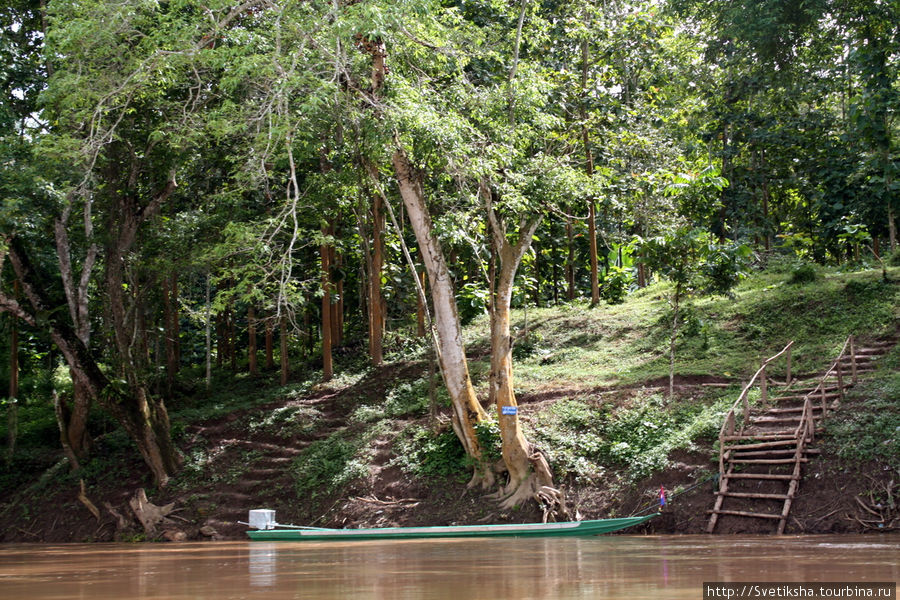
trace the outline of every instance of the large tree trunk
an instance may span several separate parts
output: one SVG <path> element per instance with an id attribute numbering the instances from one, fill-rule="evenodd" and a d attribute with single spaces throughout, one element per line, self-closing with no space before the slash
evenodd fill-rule
<path id="1" fill-rule="evenodd" d="M 18 239 L 13 239 L 10 248 L 10 259 L 35 314 L 45 315 L 41 322 L 48 328 L 52 340 L 60 350 L 69 367 L 73 380 L 87 390 L 93 400 L 101 403 L 134 440 L 158 486 L 163 487 L 180 465 L 180 458 L 170 436 L 168 416 L 163 403 L 150 397 L 136 379 L 134 371 L 126 364 L 123 369 L 128 380 L 127 389 L 112 384 L 70 324 L 65 321 L 58 311 L 51 310 L 54 305 L 49 296 L 47 283 L 34 268 Z M 120 355 L 119 343 L 124 343 L 126 357 L 130 348 L 129 335 L 113 328 Z M 115 323 L 124 323 L 124 303 L 110 306 Z M 117 266 L 108 267 L 107 282 L 114 281 L 121 272 L 121 261 L 109 261 Z M 121 302 L 122 279 L 118 278 L 118 291 Z"/>
<path id="2" fill-rule="evenodd" d="M 169 182 L 165 191 L 146 207 L 140 206 L 134 197 L 121 195 L 113 199 L 109 231 L 113 234 L 107 245 L 105 278 L 109 317 L 112 326 L 118 358 L 129 390 L 118 393 L 127 396 L 127 400 L 115 402 L 113 413 L 135 442 L 142 456 L 150 469 L 157 484 L 162 488 L 166 485 L 170 476 L 176 472 L 180 465 L 180 457 L 171 439 L 168 415 L 163 401 L 150 395 L 140 378 L 133 355 L 133 340 L 129 323 L 123 284 L 126 258 L 135 241 L 138 228 L 150 211 L 154 211 L 153 203 L 157 206 L 174 190 L 174 182 Z"/>
<path id="3" fill-rule="evenodd" d="M 62 214 L 54 223 L 54 231 L 60 275 L 65 293 L 71 321 L 77 337 L 85 347 L 90 347 L 91 327 L 89 315 L 89 284 L 98 253 L 98 247 L 93 241 L 92 204 L 90 198 L 85 198 L 83 213 L 83 237 L 90 242 L 81 263 L 81 271 L 77 279 L 72 265 L 71 252 L 67 228 L 74 198 L 69 197 Z M 66 420 L 60 423 L 60 432 L 71 455 L 71 462 L 73 469 L 78 468 L 79 460 L 85 458 L 89 453 L 92 441 L 88 430 L 88 417 L 92 402 L 91 391 L 79 380 L 73 379 L 73 393 L 70 407 L 61 398 L 58 417 Z"/>
<path id="4" fill-rule="evenodd" d="M 486 203 L 493 243 L 499 262 L 499 271 L 491 311 L 491 356 L 490 389 L 491 400 L 496 407 L 501 436 L 503 460 L 509 476 L 508 484 L 503 491 L 503 507 L 511 507 L 531 498 L 540 497 L 542 505 L 549 501 L 564 508 L 562 494 L 554 488 L 549 466 L 541 454 L 535 450 L 525 437 L 520 425 L 513 383 L 512 356 L 512 340 L 510 332 L 510 309 L 515 276 L 522 259 L 529 246 L 540 221 L 537 217 L 529 223 L 522 221 L 517 243 L 511 244 L 507 238 L 505 228 L 493 210 L 490 191 L 484 184 L 481 191 Z"/>
<path id="5" fill-rule="evenodd" d="M 439 241 L 435 235 L 426 203 L 420 174 L 413 169 L 404 150 L 398 144 L 392 158 L 393 165 L 401 196 L 422 254 L 429 281 L 437 340 L 437 351 L 443 377 L 453 405 L 454 428 L 468 456 L 480 461 L 482 453 L 474 427 L 487 416 L 477 399 L 469 374 L 452 281 Z M 484 477 L 483 483 L 492 484 L 491 477 L 486 469 L 481 474 L 477 472 L 472 484 Z"/>
<path id="6" fill-rule="evenodd" d="M 89 453 L 92 443 L 88 428 L 88 419 L 91 402 L 90 390 L 80 381 L 73 379 L 73 395 L 71 407 L 66 406 L 63 413 L 66 417 L 66 424 L 65 433 L 68 445 L 75 457 L 83 460 Z"/>

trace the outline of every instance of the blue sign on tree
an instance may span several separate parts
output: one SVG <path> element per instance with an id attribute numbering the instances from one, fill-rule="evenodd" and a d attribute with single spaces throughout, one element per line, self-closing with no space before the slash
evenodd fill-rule
<path id="1" fill-rule="evenodd" d="M 502 407 L 501 408 L 501 414 L 504 415 L 517 415 L 517 407 L 513 406 L 504 406 Z"/>

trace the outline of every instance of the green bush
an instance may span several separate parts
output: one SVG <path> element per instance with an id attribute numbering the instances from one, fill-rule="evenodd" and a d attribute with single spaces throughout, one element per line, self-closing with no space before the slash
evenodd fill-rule
<path id="1" fill-rule="evenodd" d="M 788 281 L 790 284 L 799 285 L 815 282 L 818 275 L 814 265 L 807 263 L 803 263 L 795 266 L 791 271 Z"/>
<path id="2" fill-rule="evenodd" d="M 611 266 L 604 276 L 600 289 L 600 295 L 606 302 L 613 305 L 623 303 L 628 292 L 631 286 L 634 282 L 634 274 L 633 269 L 628 269 L 616 266 Z"/>
<path id="3" fill-rule="evenodd" d="M 491 419 L 487 419 L 475 425 L 476 436 L 483 454 L 482 459 L 488 463 L 493 463 L 499 460 L 502 456 L 502 442 L 499 423 Z"/>
<path id="4" fill-rule="evenodd" d="M 467 466 L 465 451 L 452 429 L 448 428 L 436 434 L 424 427 L 413 425 L 404 430 L 398 438 L 394 447 L 395 458 L 391 462 L 391 466 L 399 466 L 405 473 L 425 478 L 450 477 L 464 474 Z"/>
<path id="5" fill-rule="evenodd" d="M 708 406 L 692 403 L 666 407 L 661 396 L 656 395 L 641 399 L 635 406 L 613 410 L 573 400 L 559 402 L 542 415 L 534 434 L 550 459 L 551 465 L 560 477 L 573 476 L 579 481 L 587 483 L 609 467 L 625 468 L 629 479 L 635 480 L 645 477 L 668 466 L 668 454 L 677 449 L 690 448 L 694 439 L 712 440 L 718 432 L 726 406 L 734 399 L 724 398 Z"/>

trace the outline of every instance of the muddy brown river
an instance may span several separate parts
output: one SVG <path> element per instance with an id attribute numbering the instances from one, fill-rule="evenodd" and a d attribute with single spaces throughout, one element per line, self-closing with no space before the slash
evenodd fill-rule
<path id="1" fill-rule="evenodd" d="M 577 538 L 391 541 L 387 542 L 233 542 L 178 544 L 0 545 L 0 599 L 206 599 L 215 600 L 249 598 L 284 599 L 513 599 L 701 599 L 704 582 L 896 582 L 900 577 L 900 535 L 885 534 L 866 536 L 801 536 L 797 537 L 703 536 L 609 536 Z M 781 588 L 778 597 L 792 597 L 788 588 Z"/>

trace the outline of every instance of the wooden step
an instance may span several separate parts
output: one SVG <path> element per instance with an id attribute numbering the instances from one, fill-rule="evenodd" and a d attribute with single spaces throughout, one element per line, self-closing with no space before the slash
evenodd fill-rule
<path id="1" fill-rule="evenodd" d="M 731 458 L 763 457 L 761 456 L 775 456 L 794 455 L 797 450 L 793 448 L 786 449 L 778 449 L 760 450 L 745 452 L 732 451 Z M 821 451 L 815 448 L 804 448 L 803 454 L 819 454 Z"/>
<path id="2" fill-rule="evenodd" d="M 774 440 L 792 440 L 796 439 L 796 428 L 784 429 L 766 429 L 752 425 L 753 429 L 745 430 L 745 436 L 750 436 L 755 439 L 763 441 Z"/>
<path id="3" fill-rule="evenodd" d="M 855 356 L 855 361 L 858 366 L 862 364 L 870 363 L 878 359 L 883 355 L 880 354 L 863 354 Z M 844 356 L 841 360 L 841 366 L 851 366 L 854 361 L 849 357 Z"/>
<path id="4" fill-rule="evenodd" d="M 765 499 L 784 500 L 788 499 L 790 496 L 786 494 L 758 493 L 734 492 L 716 492 L 716 495 L 739 498 Z"/>
<path id="5" fill-rule="evenodd" d="M 768 432 L 764 433 L 755 433 L 738 436 L 724 436 L 725 441 L 753 440 L 772 441 L 776 441 L 795 440 L 796 438 L 792 431 L 789 433 L 778 433 L 772 432 L 770 435 Z"/>
<path id="6" fill-rule="evenodd" d="M 728 474 L 726 473 L 722 478 L 731 479 L 751 479 L 774 480 L 778 480 L 789 481 L 795 479 L 794 475 L 784 474 L 751 473 L 734 473 Z"/>
<path id="7" fill-rule="evenodd" d="M 793 464 L 796 460 L 795 458 L 779 459 L 746 459 L 739 457 L 733 457 L 728 461 L 735 464 Z M 799 462 L 808 462 L 808 459 L 800 457 Z"/>
<path id="8" fill-rule="evenodd" d="M 796 439 L 791 439 L 789 440 L 780 440 L 764 442 L 759 442 L 746 444 L 728 445 L 724 446 L 723 450 L 746 450 L 762 448 L 769 448 L 777 446 L 781 446 L 796 445 Z M 738 439 L 756 439 L 754 438 L 735 438 Z"/>
<path id="9" fill-rule="evenodd" d="M 719 509 L 715 511 L 711 510 L 706 512 L 709 514 L 729 515 L 756 518 L 776 519 L 780 520 L 782 518 L 780 514 L 759 513 L 743 511 Z"/>
<path id="10" fill-rule="evenodd" d="M 873 364 L 860 365 L 858 364 L 856 369 L 857 373 L 864 372 L 871 372 L 877 370 L 877 365 Z M 842 375 L 845 376 L 852 374 L 852 372 L 849 364 L 847 365 L 842 365 L 841 370 Z M 837 372 L 834 368 L 825 373 L 825 376 L 836 376 Z M 846 382 L 845 385 L 846 388 Z"/>
<path id="11" fill-rule="evenodd" d="M 775 402 L 780 402 L 788 400 L 804 400 L 810 394 L 808 393 L 804 394 L 800 394 L 776 397 L 770 399 Z M 826 392 L 825 397 L 827 399 L 840 397 L 841 394 L 837 392 L 831 393 Z M 809 397 L 812 399 L 821 399 L 822 396 L 820 392 Z"/>
<path id="12" fill-rule="evenodd" d="M 767 416 L 765 415 L 757 417 L 751 417 L 751 424 L 766 424 L 789 423 L 799 423 L 802 417 L 802 412 L 801 414 L 778 416 Z"/>
<path id="13" fill-rule="evenodd" d="M 803 405 L 794 407 L 772 408 L 767 410 L 765 414 L 778 414 L 799 413 L 803 413 Z M 821 411 L 821 403 L 812 406 L 812 412 Z"/>
<path id="14" fill-rule="evenodd" d="M 807 393 L 818 390 L 818 380 L 809 383 L 813 384 L 817 384 L 811 387 L 797 388 L 789 390 L 799 395 L 798 398 L 803 398 Z M 829 393 L 838 391 L 838 386 L 825 386 L 826 394 Z"/>
<path id="15" fill-rule="evenodd" d="M 716 492 L 716 496 L 725 496 L 729 498 L 751 498 L 755 500 L 786 500 L 791 497 L 786 494 L 759 494 L 752 492 Z"/>

